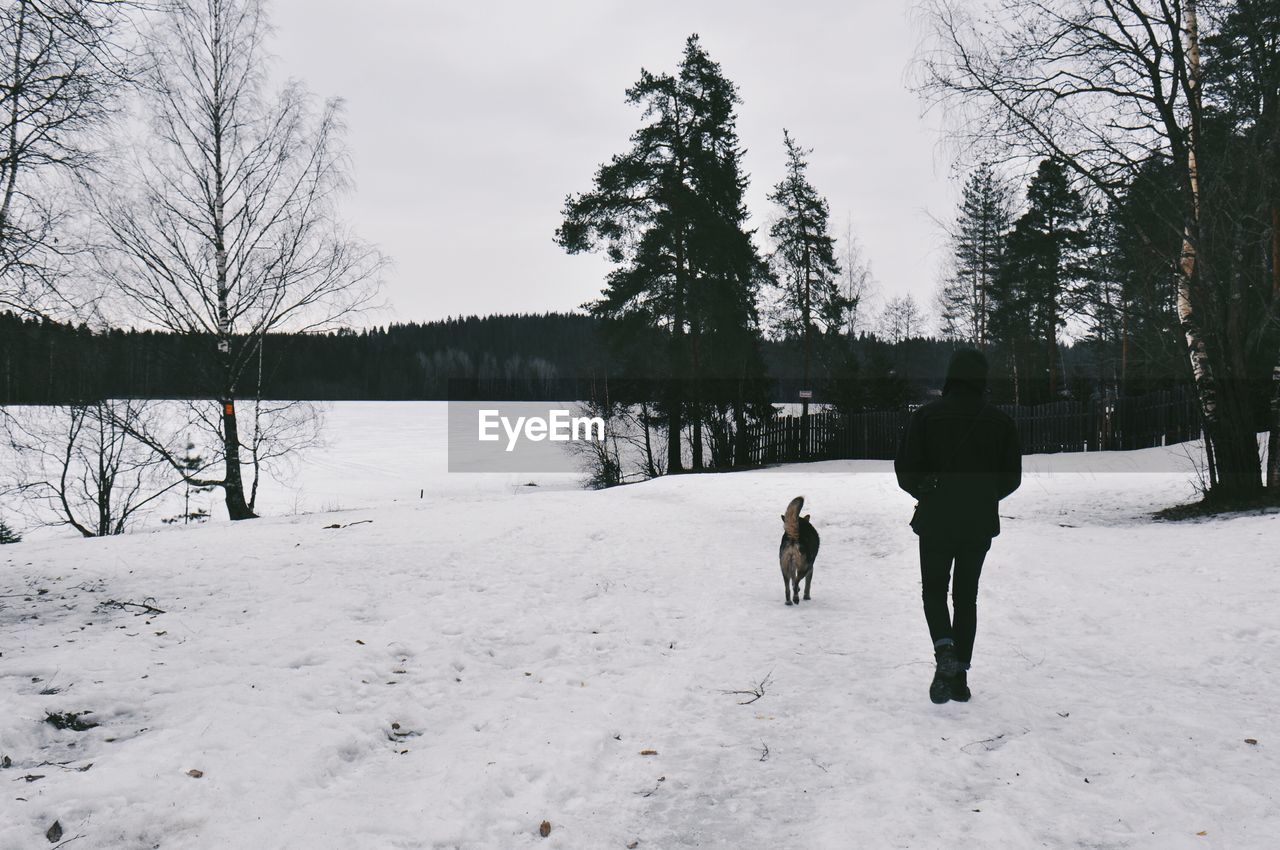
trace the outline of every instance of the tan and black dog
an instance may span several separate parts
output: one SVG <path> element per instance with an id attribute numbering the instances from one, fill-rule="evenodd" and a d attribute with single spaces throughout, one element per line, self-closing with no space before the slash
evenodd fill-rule
<path id="1" fill-rule="evenodd" d="M 780 564 L 784 583 L 787 606 L 800 602 L 800 582 L 802 578 L 805 583 L 803 599 L 809 600 L 814 561 L 819 549 L 819 535 L 810 521 L 810 515 L 799 516 L 805 500 L 803 496 L 791 500 L 783 517 L 784 531 L 779 550 Z"/>

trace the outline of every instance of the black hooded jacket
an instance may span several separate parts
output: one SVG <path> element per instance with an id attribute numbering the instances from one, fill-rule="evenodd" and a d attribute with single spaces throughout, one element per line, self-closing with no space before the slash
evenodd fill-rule
<path id="1" fill-rule="evenodd" d="M 911 416 L 894 464 L 899 486 L 919 501 L 911 525 L 916 534 L 970 541 L 988 540 L 1000 533 L 998 502 L 1020 487 L 1021 477 L 1021 455 L 1016 426 L 1010 417 L 984 401 L 985 367 L 981 376 L 964 374 L 953 365 L 942 398 L 919 408 Z"/>

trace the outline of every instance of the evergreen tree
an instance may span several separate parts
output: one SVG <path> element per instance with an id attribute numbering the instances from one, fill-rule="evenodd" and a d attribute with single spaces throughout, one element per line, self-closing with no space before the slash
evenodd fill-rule
<path id="1" fill-rule="evenodd" d="M 986 346 L 990 341 L 991 294 L 1000 271 L 1005 240 L 1012 218 L 1010 190 L 989 165 L 983 164 L 974 170 L 965 182 L 960 206 L 951 234 L 951 272 L 942 283 L 937 300 L 944 335 L 977 346 Z"/>
<path id="2" fill-rule="evenodd" d="M 1168 162 L 1157 157 L 1144 167 L 1114 202 L 1108 204 L 1090 227 L 1089 241 L 1094 251 L 1093 266 L 1082 303 L 1087 325 L 1084 343 L 1094 348 L 1101 382 L 1121 395 L 1138 394 L 1186 378 L 1174 294 L 1167 281 L 1174 275 L 1181 242 L 1176 228 L 1170 226 L 1170 215 L 1176 215 L 1176 183 Z"/>
<path id="3" fill-rule="evenodd" d="M 775 245 L 772 259 L 777 282 L 782 294 L 782 326 L 785 333 L 800 337 L 803 353 L 803 378 L 806 388 L 811 388 L 813 351 L 813 338 L 817 333 L 815 318 L 820 318 L 826 330 L 838 332 L 844 324 L 850 306 L 840 289 L 840 268 L 835 256 L 835 241 L 829 233 L 829 206 L 809 181 L 807 175 L 809 149 L 801 148 L 784 128 L 783 136 L 787 157 L 786 175 L 767 198 L 779 207 L 779 215 L 769 230 Z M 807 418 L 809 401 L 802 399 L 802 418 Z"/>
<path id="4" fill-rule="evenodd" d="M 1124 273 L 1120 265 L 1118 222 L 1113 203 L 1102 212 L 1090 224 L 1089 241 L 1093 251 L 1091 274 L 1082 298 L 1082 313 L 1087 324 L 1081 343 L 1092 349 L 1098 385 L 1108 394 L 1118 395 L 1125 382 L 1127 369 L 1127 321 L 1129 314 L 1125 300 Z"/>
<path id="5" fill-rule="evenodd" d="M 616 342 L 630 343 L 645 329 L 662 329 L 669 340 L 662 360 L 651 348 L 645 353 L 646 367 L 666 388 L 659 401 L 668 429 L 668 472 L 680 472 L 683 419 L 691 413 L 693 468 L 704 465 L 702 433 L 705 405 L 724 401 L 727 386 L 735 388 L 733 404 L 739 418 L 745 414 L 750 388 L 760 384 L 764 370 L 758 349 L 756 295 L 765 270 L 745 225 L 747 214 L 743 197 L 747 186 L 736 129 L 737 91 L 693 35 L 688 39 L 677 75 L 641 72 L 640 80 L 627 91 L 627 101 L 643 107 L 644 124 L 631 135 L 632 148 L 598 168 L 592 191 L 566 199 L 563 222 L 555 238 L 570 254 L 603 247 L 614 265 L 601 298 L 588 305 L 593 315 L 606 320 L 605 333 Z M 707 377 L 727 379 L 727 384 L 707 385 Z"/>
<path id="6" fill-rule="evenodd" d="M 21 536 L 5 522 L 3 518 L 0 518 L 0 544 L 8 544 L 21 542 Z"/>
<path id="7" fill-rule="evenodd" d="M 178 458 L 184 474 L 184 511 L 180 516 L 162 519 L 163 523 L 172 524 L 180 521 L 184 524 L 205 521 L 209 516 L 209 512 L 206 508 L 198 507 L 193 511 L 191 507 L 191 497 L 193 493 L 198 494 L 210 492 L 214 487 L 207 485 L 201 486 L 190 483 L 194 479 L 198 479 L 203 473 L 208 462 L 193 441 L 188 441 L 184 453 Z"/>
<path id="8" fill-rule="evenodd" d="M 742 167 L 743 150 L 736 132 L 736 108 L 740 101 L 734 85 L 725 77 L 719 65 L 710 59 L 696 35 L 689 38 L 680 70 L 680 81 L 695 107 L 690 157 L 696 200 L 690 244 L 692 265 L 690 318 L 693 467 L 700 470 L 704 466 L 703 426 L 744 438 L 746 417 L 768 410 L 764 363 L 759 350 L 760 336 L 757 303 L 760 286 L 769 277 L 767 266 L 754 246 L 754 231 L 746 229 L 749 216 L 744 200 L 749 181 Z M 724 450 L 712 458 L 720 466 L 731 460 Z"/>
<path id="9" fill-rule="evenodd" d="M 1043 160 L 1027 189 L 1027 207 L 1006 240 L 1005 256 L 994 292 L 993 337 L 1006 344 L 1011 359 L 1015 399 L 1022 404 L 1058 399 L 1061 383 L 1058 334 L 1070 313 L 1076 309 L 1088 275 L 1086 210 L 1081 195 L 1071 187 L 1062 164 L 1052 159 Z"/>

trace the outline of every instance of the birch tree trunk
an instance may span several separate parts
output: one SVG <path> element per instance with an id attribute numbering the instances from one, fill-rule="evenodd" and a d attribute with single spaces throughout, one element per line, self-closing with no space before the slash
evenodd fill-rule
<path id="1" fill-rule="evenodd" d="M 1196 0 L 1187 0 L 1184 33 L 1184 47 L 1187 65 L 1187 91 L 1190 118 L 1185 137 L 1186 180 L 1190 196 L 1190 204 L 1184 220 L 1183 240 L 1177 286 L 1176 308 L 1179 321 L 1187 346 L 1193 378 L 1201 409 L 1207 441 L 1214 442 L 1218 432 L 1218 396 L 1209 354 L 1196 311 L 1196 286 L 1203 271 L 1197 264 L 1197 250 L 1203 206 L 1200 191 L 1197 148 L 1201 110 L 1200 91 L 1200 64 L 1197 5 Z M 1216 465 L 1210 453 L 1208 480 L 1210 489 L 1219 483 Z"/>
<path id="2" fill-rule="evenodd" d="M 1247 383 L 1242 334 L 1234 327 L 1240 319 L 1234 278 L 1229 284 L 1213 278 L 1215 273 L 1200 255 L 1202 241 L 1211 217 L 1207 205 L 1211 200 L 1202 191 L 1200 143 L 1203 114 L 1201 87 L 1198 0 L 1185 0 L 1184 49 L 1186 59 L 1188 114 L 1185 155 L 1190 202 L 1185 226 L 1177 298 L 1177 315 L 1188 345 L 1194 379 L 1202 410 L 1207 441 L 1210 493 L 1227 499 L 1256 495 L 1262 486 L 1260 462 L 1255 435 L 1256 425 Z M 1201 301 L 1208 300 L 1207 291 L 1216 284 L 1218 293 L 1216 335 L 1209 337 L 1199 319 Z"/>
<path id="3" fill-rule="evenodd" d="M 248 506 L 245 497 L 240 453 L 241 447 L 235 404 L 237 370 L 231 349 L 233 343 L 229 301 L 231 296 L 229 281 L 226 239 L 226 191 L 225 178 L 227 166 L 224 155 L 226 126 L 226 91 L 224 87 L 224 71 L 218 59 L 224 55 L 223 16 L 215 15 L 212 19 L 212 36 L 211 53 L 214 58 L 211 79 L 210 125 L 212 148 L 213 190 L 212 229 L 215 265 L 215 286 L 217 305 L 217 359 L 221 389 L 218 400 L 222 418 L 222 437 L 225 468 L 224 499 L 230 520 L 250 519 L 256 516 Z"/>

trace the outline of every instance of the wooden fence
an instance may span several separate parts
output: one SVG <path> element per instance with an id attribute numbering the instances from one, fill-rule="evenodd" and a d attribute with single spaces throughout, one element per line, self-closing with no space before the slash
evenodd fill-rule
<path id="1" fill-rule="evenodd" d="M 1024 454 L 1138 449 L 1184 442 L 1201 437 L 1201 423 L 1198 403 L 1193 392 L 1179 389 L 1154 392 L 1142 396 L 1081 402 L 1065 401 L 1036 406 L 997 405 L 1015 420 Z M 773 421 L 747 426 L 750 463 L 755 464 L 833 459 L 894 459 L 910 410 L 864 412 L 846 415 L 825 411 L 810 412 L 806 430 L 798 416 L 777 417 Z"/>

